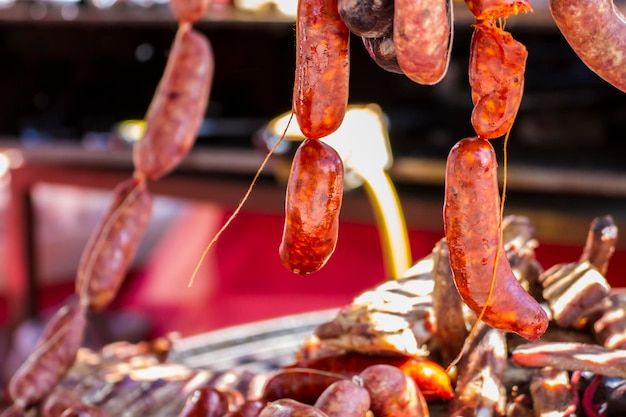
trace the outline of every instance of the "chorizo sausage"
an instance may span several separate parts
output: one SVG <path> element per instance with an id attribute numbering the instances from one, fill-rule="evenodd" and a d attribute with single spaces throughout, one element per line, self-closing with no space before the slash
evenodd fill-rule
<path id="1" fill-rule="evenodd" d="M 341 380 L 333 383 L 325 390 L 324 390 L 315 403 L 314 406 L 324 412 L 330 417 L 364 417 L 370 408 L 371 401 L 368 391 L 362 386 L 350 380 Z"/>
<path id="2" fill-rule="evenodd" d="M 113 199 L 112 203 L 91 236 L 80 259 L 76 282 L 76 291 L 82 302 L 94 310 L 102 310 L 114 299 L 125 276 L 128 268 L 139 246 L 143 234 L 151 216 L 152 206 L 152 198 L 144 182 L 131 177 L 119 184 L 113 192 Z"/>
<path id="3" fill-rule="evenodd" d="M 599 76 L 619 90 L 626 93 L 626 19 L 615 5 L 613 0 L 549 0 L 549 8 L 554 21 L 568 43 L 583 62 L 587 66 Z"/>
<path id="4" fill-rule="evenodd" d="M 279 249 L 280 259 L 285 267 L 296 274 L 304 275 L 312 273 L 323 267 L 335 249 L 338 237 L 339 215 L 343 197 L 343 164 L 340 157 L 334 149 L 321 141 L 313 140 L 305 140 L 296 151 L 287 184 L 285 209 L 285 221 L 281 243 Z"/>
<path id="5" fill-rule="evenodd" d="M 398 63 L 404 74 L 410 79 L 420 84 L 431 85 L 438 83 L 445 76 L 449 64 L 453 30 L 452 21 L 452 9 L 449 0 L 395 0 L 393 28 L 393 39 L 395 46 Z"/>
<path id="6" fill-rule="evenodd" d="M 133 157 L 136 177 L 147 177 L 156 180 L 175 168 L 193 146 L 207 106 L 214 66 L 211 45 L 205 36 L 195 31 L 188 25 L 180 25 L 164 72 L 145 117 L 146 127 L 144 136 L 134 144 Z"/>
<path id="7" fill-rule="evenodd" d="M 229 411 L 229 403 L 227 395 L 214 387 L 203 387 L 195 390 L 188 398 L 182 411 L 180 412 L 179 417 L 221 417 Z"/>
<path id="8" fill-rule="evenodd" d="M 194 23 L 201 19 L 208 11 L 211 4 L 211 0 L 169 0 L 169 5 L 172 12 L 177 20 L 182 23 Z"/>
<path id="9" fill-rule="evenodd" d="M 404 74 L 398 63 L 396 51 L 392 33 L 390 33 L 380 37 L 372 38 L 362 37 L 363 44 L 371 59 L 381 68 L 391 73 Z"/>
<path id="10" fill-rule="evenodd" d="M 342 123 L 347 107 L 349 92 L 349 31 L 339 15 L 337 0 L 299 0 L 296 20 L 296 59 L 295 82 L 293 100 L 293 110 L 301 131 L 307 139 L 317 139 L 324 137 L 335 131 Z"/>
<path id="11" fill-rule="evenodd" d="M 470 47 L 469 78 L 474 106 L 471 118 L 471 123 L 479 137 L 490 139 L 504 135 L 512 126 L 519 109 L 523 95 L 525 66 L 528 54 L 524 45 L 512 38 L 511 34 L 492 24 L 476 24 Z"/>
<path id="12" fill-rule="evenodd" d="M 41 400 L 53 390 L 69 369 L 75 360 L 75 356 L 82 342 L 86 324 L 85 307 L 77 301 L 61 307 L 47 323 L 35 346 L 33 351 L 13 375 L 8 383 L 8 392 L 15 405 L 23 409 L 27 406 Z"/>
<path id="13" fill-rule="evenodd" d="M 394 0 L 338 0 L 338 11 L 343 21 L 351 32 L 359 36 L 370 37 L 370 38 L 383 36 L 392 28 L 393 20 Z"/>
<path id="14" fill-rule="evenodd" d="M 268 403 L 264 408 L 259 415 L 259 417 L 329 417 L 320 410 L 310 405 L 301 403 L 292 399 L 281 399 Z"/>
<path id="15" fill-rule="evenodd" d="M 450 255 L 450 263 L 457 289 L 467 306 L 478 316 L 485 307 L 482 319 L 485 323 L 497 329 L 516 333 L 529 340 L 536 340 L 546 331 L 548 324 L 547 314 L 537 301 L 526 292 L 514 275 L 500 240 L 500 199 L 498 187 L 496 155 L 490 142 L 479 138 L 467 138 L 458 142 L 452 149 L 448 157 L 445 178 L 444 213 L 444 229 Z M 495 280 L 492 297 L 488 300 L 496 259 Z"/>
<path id="16" fill-rule="evenodd" d="M 427 404 L 421 393 L 413 381 L 408 377 L 399 369 L 393 366 L 382 364 L 378 364 L 369 367 L 359 374 L 364 386 L 369 393 L 371 400 L 371 411 L 378 417 L 428 417 L 429 415 Z"/>

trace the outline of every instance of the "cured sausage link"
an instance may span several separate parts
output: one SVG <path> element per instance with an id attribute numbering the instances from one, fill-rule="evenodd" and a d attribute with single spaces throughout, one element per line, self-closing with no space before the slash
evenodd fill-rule
<path id="1" fill-rule="evenodd" d="M 525 67 L 528 53 L 524 45 L 514 39 L 510 34 L 492 24 L 476 24 L 471 42 L 469 69 L 469 79 L 474 107 L 471 117 L 471 122 L 477 134 L 481 137 L 489 139 L 500 137 L 510 130 L 518 112 L 523 95 Z"/>
<path id="2" fill-rule="evenodd" d="M 448 157 L 445 180 L 444 227 L 450 255 L 450 263 L 456 285 L 463 300 L 476 315 L 480 314 L 487 301 L 498 251 L 494 289 L 482 318 L 485 323 L 500 330 L 516 333 L 529 340 L 536 340 L 547 330 L 548 318 L 546 313 L 537 301 L 528 294 L 515 277 L 500 241 L 500 201 L 497 177 L 497 163 L 495 153 L 489 141 L 477 138 L 467 138 L 458 142 L 452 149 Z"/>
<path id="3" fill-rule="evenodd" d="M 296 21 L 296 59 L 295 82 L 293 100 L 293 110 L 302 133 L 307 139 L 318 139 L 326 136 L 335 131 L 341 124 L 345 115 L 349 93 L 349 30 L 339 15 L 337 0 L 299 0 Z"/>
<path id="4" fill-rule="evenodd" d="M 335 249 L 338 237 L 339 215 L 343 197 L 343 164 L 340 157 L 334 149 L 321 141 L 313 140 L 305 140 L 299 147 L 294 156 L 287 186 L 285 208 L 285 221 L 282 239 L 279 250 L 281 261 L 286 268 L 295 273 L 305 275 L 316 271 L 323 267 Z"/>
<path id="5" fill-rule="evenodd" d="M 8 391 L 15 405 L 23 409 L 27 406 L 40 401 L 55 388 L 74 362 L 76 353 L 82 342 L 86 324 L 85 309 L 79 302 L 62 306 L 48 322 L 38 340 L 33 351 L 13 375 L 8 383 Z"/>
<path id="6" fill-rule="evenodd" d="M 210 0 L 169 0 L 169 6 L 177 21 L 184 23 L 194 23 L 201 19 L 208 11 L 212 1 Z"/>
<path id="7" fill-rule="evenodd" d="M 554 20 L 564 37 L 575 52 L 586 65 L 599 76 L 621 91 L 626 92 L 626 19 L 617 8 L 612 0 L 549 0 L 549 7 Z"/>
<path id="8" fill-rule="evenodd" d="M 444 76 L 449 65 L 453 26 L 452 21 L 452 6 L 448 0 L 395 0 L 394 7 L 393 37 L 399 66 L 408 78 L 420 84 L 431 85 L 438 83 Z"/>
<path id="9" fill-rule="evenodd" d="M 106 308 L 114 299 L 123 280 L 127 273 L 128 268 L 137 250 L 152 213 L 152 199 L 145 182 L 131 178 L 120 183 L 113 192 L 113 202 L 94 231 L 87 244 L 80 260 L 76 281 L 76 292 L 80 298 L 82 303 L 97 311 Z"/>
<path id="10" fill-rule="evenodd" d="M 212 50 L 209 42 L 205 36 L 195 31 L 188 25 L 180 25 L 165 70 L 146 115 L 146 130 L 143 138 L 134 144 L 133 157 L 137 177 L 147 177 L 155 181 L 175 168 L 186 155 L 193 145 L 206 110 L 214 68 Z"/>

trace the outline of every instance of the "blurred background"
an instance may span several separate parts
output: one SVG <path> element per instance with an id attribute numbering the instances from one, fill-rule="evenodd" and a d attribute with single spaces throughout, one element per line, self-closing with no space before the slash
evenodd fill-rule
<path id="1" fill-rule="evenodd" d="M 152 221 L 129 276 L 112 309 L 97 317 L 93 344 L 120 339 L 138 340 L 174 332 L 188 335 L 245 322 L 346 304 L 360 291 L 384 280 L 385 269 L 375 216 L 366 193 L 359 187 L 346 192 L 339 243 L 335 255 L 321 272 L 303 279 L 284 270 L 277 256 L 283 221 L 285 174 L 295 143 L 271 159 L 243 210 L 210 251 L 191 290 L 187 284 L 203 250 L 243 196 L 267 150 L 267 123 L 290 109 L 294 68 L 294 0 L 279 3 L 245 0 L 236 3 L 220 0 L 196 27 L 213 42 L 216 66 L 210 104 L 194 150 L 176 171 L 150 187 L 157 197 Z M 109 202 L 111 188 L 132 173 L 131 149 L 133 121 L 142 119 L 162 73 L 177 26 L 164 0 L 27 1 L 0 0 L 0 211 L 0 313 L 5 351 L 15 328 L 29 341 L 43 319 L 72 293 L 74 276 L 83 246 Z M 529 51 L 524 99 L 509 142 L 509 182 L 506 213 L 528 215 L 537 227 L 538 257 L 544 266 L 577 260 L 593 217 L 611 213 L 619 227 L 626 219 L 626 97 L 590 72 L 571 51 L 552 21 L 544 3 L 535 2 L 535 13 L 510 18 L 506 27 Z M 434 87 L 419 86 L 403 76 L 384 72 L 370 59 L 357 36 L 351 39 L 351 103 L 377 103 L 386 117 L 394 164 L 387 170 L 398 191 L 408 226 L 412 257 L 416 260 L 428 254 L 442 234 L 441 211 L 445 157 L 455 141 L 473 134 L 470 121 L 472 107 L 467 71 L 472 19 L 463 3 L 455 3 L 455 30 L 451 65 L 444 80 Z M 626 285 L 622 236 L 608 275 L 612 285 Z M 503 142 L 494 142 L 499 153 Z"/>

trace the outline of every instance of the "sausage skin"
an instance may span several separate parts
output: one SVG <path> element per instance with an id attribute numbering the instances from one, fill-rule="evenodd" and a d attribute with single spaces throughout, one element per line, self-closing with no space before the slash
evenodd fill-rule
<path id="1" fill-rule="evenodd" d="M 127 273 L 128 268 L 138 248 L 152 212 L 152 198 L 144 182 L 131 177 L 119 184 L 113 192 L 113 202 L 94 231 L 89 240 L 80 259 L 76 282 L 76 292 L 84 304 L 97 311 L 104 309 L 113 301 Z"/>
<path id="2" fill-rule="evenodd" d="M 388 72 L 400 74 L 404 74 L 398 63 L 397 56 L 392 33 L 390 33 L 380 37 L 372 38 L 362 37 L 363 44 L 371 59 L 381 68 Z"/>
<path id="3" fill-rule="evenodd" d="M 8 385 L 8 392 L 15 405 L 23 409 L 27 406 L 40 401 L 53 390 L 73 364 L 78 350 L 82 343 L 86 324 L 85 308 L 82 304 L 75 302 L 61 307 L 47 323 L 32 352 L 11 378 Z"/>
<path id="4" fill-rule="evenodd" d="M 356 35 L 373 38 L 382 36 L 392 28 L 394 9 L 394 0 L 338 0 L 338 10 L 342 19 L 350 31 Z"/>
<path id="5" fill-rule="evenodd" d="M 169 0 L 169 6 L 177 21 L 183 23 L 194 23 L 201 19 L 208 11 L 211 4 L 211 0 Z"/>
<path id="6" fill-rule="evenodd" d="M 293 110 L 301 131 L 307 139 L 318 139 L 324 137 L 335 131 L 342 123 L 347 107 L 349 92 L 349 30 L 339 15 L 337 0 L 299 0 L 296 20 L 296 58 L 295 81 L 293 100 Z"/>
<path id="7" fill-rule="evenodd" d="M 398 63 L 404 74 L 410 79 L 420 84 L 431 85 L 438 83 L 445 75 L 449 65 L 453 26 L 452 27 L 451 5 L 448 0 L 395 0 L 393 30 L 393 39 L 395 46 Z"/>
<path id="8" fill-rule="evenodd" d="M 500 137 L 510 130 L 518 112 L 523 96 L 525 68 L 528 53 L 524 45 L 512 38 L 511 34 L 493 25 L 481 24 L 475 26 L 470 48 L 469 79 L 474 107 L 471 117 L 471 122 L 478 136 L 489 139 Z"/>
<path id="9" fill-rule="evenodd" d="M 193 145 L 206 110 L 214 68 L 212 50 L 209 42 L 205 36 L 195 31 L 188 25 L 181 25 L 177 32 L 165 70 L 145 117 L 146 129 L 143 138 L 134 144 L 133 155 L 136 177 L 147 177 L 155 181 L 175 168 L 187 154 Z"/>
<path id="10" fill-rule="evenodd" d="M 305 140 L 299 147 L 294 156 L 286 190 L 285 221 L 279 252 L 282 263 L 289 270 L 300 275 L 306 275 L 317 271 L 325 265 L 335 249 L 338 237 L 339 215 L 343 197 L 343 164 L 340 157 L 334 149 L 321 141 L 313 140 Z"/>
<path id="11" fill-rule="evenodd" d="M 486 302 L 490 287 L 496 255 L 499 250 L 494 291 L 482 318 L 485 323 L 497 329 L 516 333 L 529 340 L 537 340 L 546 331 L 548 324 L 547 314 L 537 301 L 528 294 L 515 277 L 500 241 L 500 200 L 497 175 L 497 164 L 495 152 L 489 141 L 477 138 L 467 138 L 458 142 L 452 149 L 448 157 L 445 177 L 444 216 L 444 229 L 450 255 L 450 263 L 456 286 L 463 300 L 476 315 L 480 314 Z"/>
<path id="12" fill-rule="evenodd" d="M 626 93 L 626 19 L 614 4 L 613 0 L 549 0 L 549 9 L 556 24 L 566 40 L 575 52 L 586 65 L 599 76 L 619 90 Z"/>
<path id="13" fill-rule="evenodd" d="M 324 412 L 330 417 L 364 417 L 370 408 L 371 401 L 368 391 L 362 386 L 350 380 L 340 380 L 330 385 L 319 397 L 315 403 L 314 406 Z"/>

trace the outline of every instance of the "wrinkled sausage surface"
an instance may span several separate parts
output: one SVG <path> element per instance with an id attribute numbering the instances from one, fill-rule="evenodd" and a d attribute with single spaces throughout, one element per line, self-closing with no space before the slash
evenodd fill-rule
<path id="1" fill-rule="evenodd" d="M 300 129 L 307 139 L 318 139 L 326 136 L 335 131 L 341 124 L 345 115 L 349 93 L 349 31 L 339 14 L 337 0 L 299 0 L 296 21 L 296 59 L 295 82 L 293 100 L 293 110 Z"/>
<path id="2" fill-rule="evenodd" d="M 214 68 L 212 50 L 209 42 L 204 35 L 194 30 L 188 25 L 180 25 L 162 77 L 145 117 L 146 129 L 143 138 L 135 143 L 133 153 L 136 176 L 141 177 L 145 176 L 156 180 L 175 168 L 186 155 L 192 147 L 204 116 L 208 101 Z"/>
<path id="3" fill-rule="evenodd" d="M 84 304 L 97 311 L 105 308 L 113 301 L 121 285 L 140 243 L 151 216 L 152 210 L 152 198 L 144 182 L 131 178 L 119 184 L 113 192 L 113 201 L 95 229 L 85 247 L 79 263 L 76 281 L 76 292 Z"/>
<path id="4" fill-rule="evenodd" d="M 294 157 L 286 190 L 285 221 L 281 244 L 279 250 L 281 261 L 285 267 L 296 274 L 305 275 L 315 272 L 324 266 L 334 251 L 338 237 L 340 208 L 343 200 L 343 164 L 340 157 L 334 149 L 321 141 L 313 140 L 305 140 L 299 147 Z"/>
<path id="5" fill-rule="evenodd" d="M 547 314 L 538 302 L 528 294 L 515 277 L 500 241 L 500 200 L 497 176 L 497 164 L 495 152 L 489 141 L 477 138 L 467 138 L 458 142 L 451 150 L 447 162 L 445 181 L 444 227 L 450 255 L 450 263 L 457 288 L 466 305 L 476 314 L 480 314 L 487 300 L 492 279 L 494 266 L 498 252 L 493 295 L 487 304 L 482 320 L 494 328 L 515 333 L 529 340 L 536 340 L 546 331 L 548 324 Z"/>

